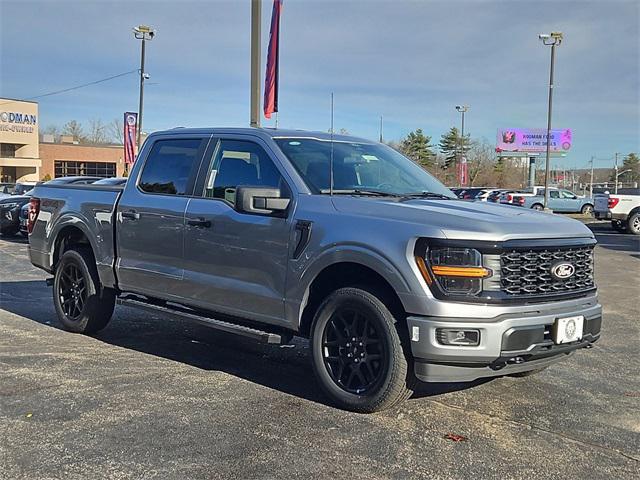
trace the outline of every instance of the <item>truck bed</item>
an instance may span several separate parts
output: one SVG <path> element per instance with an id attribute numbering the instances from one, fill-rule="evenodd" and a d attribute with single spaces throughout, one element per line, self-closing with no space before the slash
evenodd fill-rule
<path id="1" fill-rule="evenodd" d="M 54 242 L 59 232 L 66 228 L 79 230 L 85 235 L 91 245 L 96 258 L 97 269 L 104 286 L 111 287 L 115 285 L 115 277 L 113 271 L 115 254 L 114 235 L 114 217 L 115 207 L 122 191 L 122 186 L 66 185 L 43 185 L 36 186 L 32 197 L 40 199 L 40 212 L 31 234 L 29 251 L 32 263 L 51 273 L 56 260 Z"/>

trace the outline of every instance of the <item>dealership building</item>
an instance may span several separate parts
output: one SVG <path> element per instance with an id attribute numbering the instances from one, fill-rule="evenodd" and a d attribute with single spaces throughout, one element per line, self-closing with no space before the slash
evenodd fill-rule
<path id="1" fill-rule="evenodd" d="M 57 139 L 50 135 L 40 136 L 38 103 L 12 99 L 0 98 L 0 182 L 39 181 L 46 177 L 51 178 L 76 175 L 87 175 L 103 177 L 121 176 L 124 172 L 123 149 L 122 145 L 80 145 L 71 137 L 63 136 Z"/>

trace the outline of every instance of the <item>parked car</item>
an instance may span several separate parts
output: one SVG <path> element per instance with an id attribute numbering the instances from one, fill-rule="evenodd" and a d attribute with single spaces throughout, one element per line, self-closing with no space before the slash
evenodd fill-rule
<path id="1" fill-rule="evenodd" d="M 92 184 L 97 181 L 102 180 L 102 177 L 88 176 L 69 176 L 65 177 L 60 177 L 44 182 L 48 185 L 79 185 Z"/>
<path id="2" fill-rule="evenodd" d="M 500 196 L 504 193 L 508 191 L 507 189 L 496 189 L 492 191 L 487 195 L 487 202 L 498 203 L 500 202 Z"/>
<path id="3" fill-rule="evenodd" d="M 611 220 L 613 228 L 621 232 L 628 232 L 636 235 L 640 235 L 640 188 L 620 189 L 616 195 L 611 193 L 596 196 L 594 210 L 595 218 L 603 220 Z"/>
<path id="4" fill-rule="evenodd" d="M 498 202 L 502 204 L 513 204 L 514 196 L 518 195 L 522 195 L 526 193 L 528 193 L 522 190 L 506 190 L 500 194 L 498 198 Z"/>
<path id="5" fill-rule="evenodd" d="M 598 340 L 602 316 L 593 275 L 594 234 L 577 220 L 524 210 L 517 215 L 502 206 L 462 202 L 422 168 L 386 145 L 353 137 L 316 132 L 240 128 L 236 129 L 183 129 L 152 133 L 146 140 L 124 188 L 87 186 L 68 189 L 53 184 L 35 188 L 29 219 L 31 263 L 53 275 L 53 300 L 60 323 L 71 332 L 93 333 L 107 326 L 116 302 L 155 313 L 195 321 L 220 330 L 275 344 L 289 341 L 292 335 L 310 338 L 310 358 L 320 386 L 337 406 L 361 412 L 373 412 L 394 406 L 410 396 L 416 381 L 459 382 L 480 378 L 535 372 Z"/>
<path id="6" fill-rule="evenodd" d="M 548 208 L 555 212 L 570 213 L 581 213 L 585 215 L 589 215 L 593 213 L 594 200 L 590 197 L 580 197 L 573 193 L 567 190 L 557 189 L 549 190 Z M 526 208 L 530 208 L 536 210 L 544 210 L 544 188 L 536 196 L 530 196 L 514 195 L 513 204 Z"/>
<path id="7" fill-rule="evenodd" d="M 19 232 L 20 228 L 20 219 L 19 219 L 21 207 L 29 202 L 31 190 L 24 195 L 12 195 L 6 198 L 0 199 L 0 233 L 4 236 L 14 236 Z"/>
<path id="8" fill-rule="evenodd" d="M 467 200 L 475 200 L 478 195 L 484 191 L 484 188 L 470 187 L 463 191 L 459 197 L 460 198 Z"/>
<path id="9" fill-rule="evenodd" d="M 461 198 L 461 194 L 465 191 L 464 190 L 463 188 L 451 188 L 450 190 L 453 192 L 456 197 Z"/>
<path id="10" fill-rule="evenodd" d="M 38 182 L 17 182 L 19 183 L 15 183 L 11 192 L 12 195 L 23 195 L 28 191 L 32 189 L 36 186 Z"/>

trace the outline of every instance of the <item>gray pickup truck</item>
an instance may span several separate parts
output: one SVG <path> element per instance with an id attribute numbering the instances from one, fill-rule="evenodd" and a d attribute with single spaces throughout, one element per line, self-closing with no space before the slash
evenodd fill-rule
<path id="1" fill-rule="evenodd" d="M 312 366 L 320 385 L 335 405 L 356 411 L 371 412 L 391 407 L 409 397 L 418 382 L 465 382 L 484 377 L 511 375 L 521 376 L 540 370 L 580 348 L 589 347 L 600 337 L 602 311 L 595 292 L 593 259 L 595 238 L 581 222 L 508 206 L 463 202 L 415 163 L 385 145 L 358 138 L 310 132 L 260 129 L 176 129 L 150 134 L 124 188 L 104 186 L 37 186 L 29 210 L 30 258 L 33 264 L 53 274 L 53 301 L 61 324 L 72 332 L 93 333 L 107 326 L 117 303 L 194 321 L 269 343 L 289 342 L 293 335 L 310 338 Z"/>

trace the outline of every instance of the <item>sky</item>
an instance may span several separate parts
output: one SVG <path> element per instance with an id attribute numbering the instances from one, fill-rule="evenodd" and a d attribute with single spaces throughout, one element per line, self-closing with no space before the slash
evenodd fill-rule
<path id="1" fill-rule="evenodd" d="M 539 42 L 537 34 L 562 30 L 565 39 L 556 52 L 553 127 L 573 129 L 573 146 L 568 156 L 554 165 L 567 168 L 587 166 L 592 155 L 596 157 L 595 167 L 610 167 L 615 152 L 640 151 L 640 36 L 640 2 L 633 0 L 585 1 L 502 1 L 284 0 L 281 23 L 279 121 L 280 127 L 327 131 L 330 124 L 330 93 L 335 94 L 335 127 L 365 138 L 378 139 L 380 115 L 384 116 L 384 140 L 397 140 L 419 127 L 437 143 L 444 132 L 461 123 L 455 104 L 470 105 L 465 118 L 465 133 L 495 143 L 497 128 L 546 128 L 550 49 Z M 144 131 L 152 131 L 181 126 L 249 126 L 250 0 L 197 1 L 0 0 L 0 97 L 25 99 L 140 68 L 140 42 L 133 39 L 132 27 L 141 23 L 153 26 L 158 33 L 147 46 L 146 70 L 151 76 L 145 87 Z M 38 100 L 41 128 L 75 119 L 86 125 L 90 119 L 114 120 L 127 111 L 138 111 L 138 78 L 135 73 L 106 82 Z M 272 1 L 262 1 L 262 79 L 264 75 Z M 262 118 L 262 126 L 273 126 L 273 121 Z"/>

